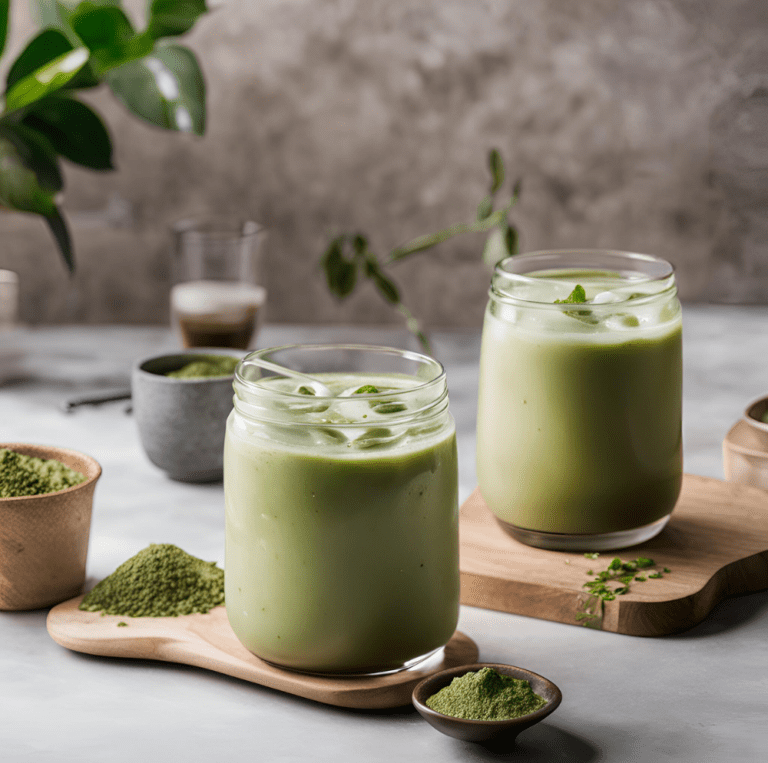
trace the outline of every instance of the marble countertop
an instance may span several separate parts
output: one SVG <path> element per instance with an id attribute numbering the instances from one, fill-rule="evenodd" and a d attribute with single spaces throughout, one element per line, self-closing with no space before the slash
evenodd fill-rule
<path id="1" fill-rule="evenodd" d="M 51 641 L 45 628 L 46 611 L 0 613 L 0 761 L 206 761 L 216 759 L 270 761 L 482 761 L 507 756 L 437 734 L 413 711 L 364 712 L 335 709 L 203 670 L 162 663 L 101 658 L 70 652 Z M 680 635 L 653 639 L 636 638 L 463 606 L 459 626 L 478 643 L 481 661 L 513 663 L 547 676 L 563 689 L 564 703 L 550 718 L 521 735 L 512 757 L 517 761 L 726 762 L 763 760 L 768 747 L 768 591 L 726 600 L 700 625 Z M 96 493 L 88 565 L 89 585 L 111 573 L 120 563 L 152 542 L 173 542 L 194 555 L 223 563 L 223 486 L 172 483 L 146 459 L 124 401 L 62 413 L 61 402 L 76 394 L 125 386 L 133 360 L 177 348 L 169 330 L 152 327 L 64 327 L 21 331 L 13 337 L 0 336 L 0 372 L 13 377 L 0 386 L 0 440 L 69 446 L 95 456 L 104 468 Z M 686 306 L 684 314 L 684 443 L 686 472 L 722 478 L 721 441 L 748 401 L 768 391 L 768 308 Z M 457 423 L 460 461 L 460 500 L 465 500 L 475 486 L 474 437 L 480 330 L 435 333 L 435 353 L 447 367 L 452 407 Z M 261 347 L 295 342 L 358 341 L 402 346 L 408 336 L 397 329 L 334 327 L 266 326 L 260 339 Z"/>

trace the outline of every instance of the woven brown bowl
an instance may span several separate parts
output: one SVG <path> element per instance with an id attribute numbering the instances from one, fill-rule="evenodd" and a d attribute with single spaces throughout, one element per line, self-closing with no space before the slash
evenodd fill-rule
<path id="1" fill-rule="evenodd" d="M 71 450 L 57 447 L 15 443 L 7 444 L 0 443 L 0 447 L 42 459 L 54 459 L 85 475 L 86 481 L 67 489 L 44 495 L 0 498 L 0 610 L 26 610 L 46 607 L 73 597 L 81 591 L 84 583 L 94 489 L 101 472 L 99 463 L 87 455 Z"/>

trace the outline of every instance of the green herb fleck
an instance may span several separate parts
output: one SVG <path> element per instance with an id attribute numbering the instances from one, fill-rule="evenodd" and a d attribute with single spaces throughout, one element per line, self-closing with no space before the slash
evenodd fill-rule
<path id="1" fill-rule="evenodd" d="M 599 553 L 597 552 L 590 552 L 592 553 L 587 552 L 589 553 L 584 553 L 584 557 L 590 559 L 595 559 L 599 558 Z"/>
<path id="2" fill-rule="evenodd" d="M 587 302 L 585 290 L 582 286 L 577 284 L 573 290 L 566 299 L 560 300 L 555 300 L 555 304 L 582 304 Z"/>
<path id="3" fill-rule="evenodd" d="M 602 617 L 604 602 L 615 600 L 616 596 L 627 594 L 630 590 L 630 583 L 634 581 L 646 581 L 646 576 L 636 574 L 637 570 L 651 568 L 656 566 L 655 560 L 643 557 L 634 560 L 626 561 L 614 557 L 608 565 L 607 569 L 598 573 L 594 579 L 583 584 L 588 594 L 581 607 L 575 616 L 576 621 L 588 627 L 599 627 Z M 663 578 L 662 572 L 654 571 L 647 574 L 647 578 Z M 597 554 L 584 554 L 588 558 L 595 558 Z M 591 576 L 595 574 L 590 568 L 586 574 Z M 623 585 L 614 585 L 619 582 Z"/>
<path id="4" fill-rule="evenodd" d="M 476 672 L 470 672 L 453 679 L 451 683 L 426 700 L 426 705 L 433 710 L 452 717 L 473 720 L 501 720 L 522 717 L 542 708 L 547 703 L 545 699 L 534 693 L 529 682 L 504 675 L 492 668 L 486 667 Z"/>
<path id="5" fill-rule="evenodd" d="M 127 627 L 127 623 L 123 621 L 121 621 L 117 623 L 117 627 Z"/>
<path id="6" fill-rule="evenodd" d="M 299 387 L 298 392 L 299 394 L 306 395 L 315 396 L 316 394 L 313 388 L 311 388 L 303 385 Z"/>
<path id="7" fill-rule="evenodd" d="M 663 570 L 664 573 L 670 573 L 671 571 L 671 569 L 667 567 L 664 567 Z"/>
<path id="8" fill-rule="evenodd" d="M 373 385 L 368 384 L 360 387 L 352 394 L 376 394 L 380 391 Z"/>

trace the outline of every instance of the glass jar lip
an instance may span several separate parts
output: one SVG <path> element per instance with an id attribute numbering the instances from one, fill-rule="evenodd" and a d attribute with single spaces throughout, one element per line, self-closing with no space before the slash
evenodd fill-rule
<path id="1" fill-rule="evenodd" d="M 238 240 L 255 236 L 264 231 L 265 227 L 250 219 L 227 215 L 218 216 L 205 214 L 189 216 L 179 220 L 172 224 L 171 229 L 176 236 L 182 238 L 205 240 Z"/>
<path id="2" fill-rule="evenodd" d="M 500 261 L 495 267 L 489 293 L 492 297 L 509 303 L 563 310 L 573 309 L 573 306 L 538 300 L 515 295 L 499 287 L 497 280 L 502 279 L 517 285 L 528 285 L 540 282 L 540 274 L 548 270 L 564 272 L 563 279 L 574 280 L 565 271 L 572 270 L 599 270 L 638 274 L 642 276 L 631 281 L 633 285 L 668 282 L 665 287 L 644 297 L 635 297 L 631 300 L 633 305 L 641 305 L 675 293 L 677 288 L 674 280 L 675 268 L 669 261 L 657 256 L 612 249 L 578 248 L 580 249 L 542 250 L 510 256 Z M 598 304 L 589 302 L 589 309 L 615 310 L 618 302 Z M 559 279 L 549 275 L 548 280 L 556 283 Z"/>
<path id="3" fill-rule="evenodd" d="M 446 381 L 446 372 L 442 363 L 434 358 L 415 351 L 378 345 L 325 343 L 321 344 L 300 343 L 260 349 L 250 353 L 241 359 L 235 370 L 235 383 L 243 385 L 247 389 L 278 398 L 300 399 L 306 401 L 306 396 L 300 393 L 271 388 L 258 383 L 261 379 L 253 380 L 245 378 L 243 371 L 251 359 L 286 351 L 312 351 L 323 352 L 331 351 L 374 352 L 380 355 L 398 356 L 406 360 L 416 361 L 434 369 L 436 373 L 422 383 L 406 389 L 390 392 L 376 393 L 376 398 L 383 401 L 394 399 L 406 393 L 417 393 L 439 385 L 444 385 Z M 312 395 L 312 402 L 339 400 L 337 396 Z"/>

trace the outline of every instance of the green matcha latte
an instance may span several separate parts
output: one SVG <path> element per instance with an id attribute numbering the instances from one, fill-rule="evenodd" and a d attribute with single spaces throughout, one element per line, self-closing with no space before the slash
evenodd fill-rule
<path id="1" fill-rule="evenodd" d="M 459 604 L 457 462 L 454 421 L 449 413 L 445 375 L 438 363 L 424 356 L 381 348 L 308 347 L 269 352 L 271 361 L 348 370 L 312 371 L 327 389 L 324 393 L 303 382 L 278 375 L 262 379 L 244 362 L 235 376 L 235 408 L 229 419 L 225 444 L 224 477 L 226 512 L 226 597 L 228 618 L 238 639 L 254 654 L 277 665 L 304 671 L 334 673 L 367 673 L 399 669 L 443 646 L 451 638 L 457 623 Z"/>
<path id="2" fill-rule="evenodd" d="M 520 256 L 502 262 L 495 272 L 483 329 L 477 429 L 477 466 L 479 487 L 486 502 L 506 530 L 525 543 L 551 548 L 598 550 L 633 545 L 661 531 L 678 497 L 682 479 L 681 390 L 682 386 L 681 315 L 671 265 L 657 258 L 613 252 L 555 252 Z"/>

